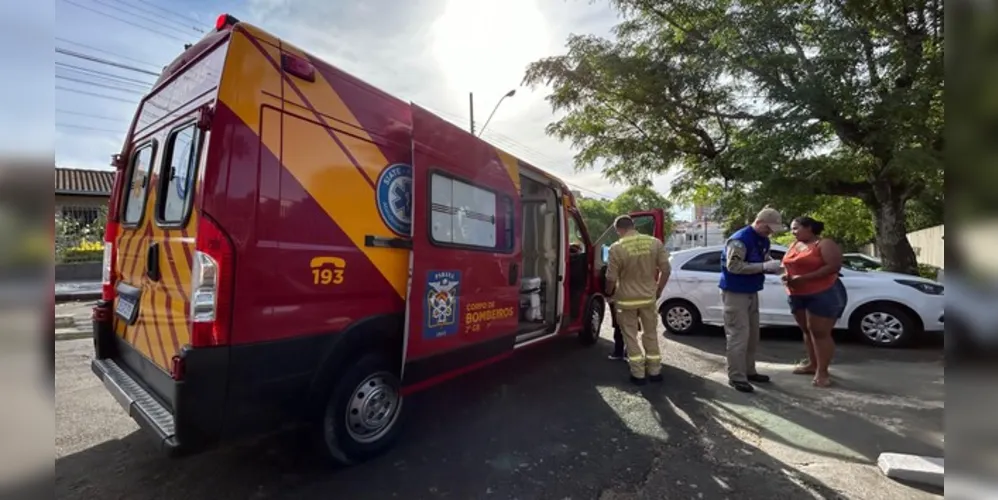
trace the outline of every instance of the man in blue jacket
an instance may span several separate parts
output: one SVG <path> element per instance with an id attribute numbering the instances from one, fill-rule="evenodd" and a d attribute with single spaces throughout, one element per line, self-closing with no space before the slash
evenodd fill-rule
<path id="1" fill-rule="evenodd" d="M 722 252 L 722 266 L 719 287 L 721 291 L 725 332 L 727 341 L 726 350 L 729 385 L 741 392 L 751 392 L 755 389 L 750 382 L 762 383 L 769 382 L 769 377 L 758 373 L 755 364 L 755 353 L 760 334 L 759 307 L 758 292 L 764 288 L 766 272 L 775 273 L 780 269 L 780 261 L 770 259 L 770 236 L 784 230 L 781 214 L 776 210 L 768 207 L 760 211 L 752 224 L 741 229 L 730 236 Z"/>

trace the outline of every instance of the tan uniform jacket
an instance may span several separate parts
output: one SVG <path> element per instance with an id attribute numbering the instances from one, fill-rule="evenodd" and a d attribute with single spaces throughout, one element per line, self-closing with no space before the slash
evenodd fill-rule
<path id="1" fill-rule="evenodd" d="M 613 244 L 610 249 L 607 273 L 607 280 L 615 281 L 616 285 L 613 295 L 613 300 L 617 307 L 624 309 L 638 308 L 654 304 L 657 298 L 657 284 L 659 273 L 665 273 L 666 277 L 671 271 L 668 252 L 661 241 L 653 237 L 635 232 L 631 232 Z"/>

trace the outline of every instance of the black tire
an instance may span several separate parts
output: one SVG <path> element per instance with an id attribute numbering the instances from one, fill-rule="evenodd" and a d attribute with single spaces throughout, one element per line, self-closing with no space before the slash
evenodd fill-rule
<path id="1" fill-rule="evenodd" d="M 371 353 L 362 357 L 358 362 L 341 373 L 331 390 L 320 417 L 316 423 L 316 442 L 321 453 L 334 464 L 348 466 L 373 458 L 389 450 L 399 438 L 404 417 L 404 401 L 400 394 L 401 386 L 396 368 L 397 363 L 392 363 L 381 354 Z M 377 415 L 391 411 L 390 415 L 383 418 L 384 426 L 364 436 L 361 432 L 367 430 L 362 423 L 366 420 L 372 426 L 378 422 Z M 352 413 L 356 417 L 348 418 L 351 403 L 364 409 L 353 408 Z M 363 418 L 363 413 L 368 413 L 367 418 Z M 362 385 L 371 390 L 363 390 Z"/>
<path id="2" fill-rule="evenodd" d="M 601 328 L 605 313 L 604 301 L 599 297 L 595 297 L 590 300 L 586 309 L 586 315 L 584 320 L 583 329 L 579 332 L 578 337 L 580 343 L 585 346 L 591 346 L 596 344 L 600 336 Z"/>
<path id="3" fill-rule="evenodd" d="M 849 327 L 852 334 L 857 336 L 866 343 L 875 347 L 892 348 L 900 348 L 910 345 L 914 338 L 921 334 L 921 327 L 908 311 L 901 307 L 888 303 L 875 303 L 862 307 L 854 313 L 850 319 Z M 900 324 L 900 333 L 897 333 L 897 324 Z"/>
<path id="4" fill-rule="evenodd" d="M 676 335 L 686 335 L 696 332 L 702 325 L 702 320 L 701 315 L 696 307 L 691 303 L 685 300 L 677 299 L 672 299 L 663 303 L 659 310 L 662 322 L 667 332 Z M 686 318 L 686 320 L 681 322 L 677 322 L 675 317 L 670 321 L 670 311 Z"/>

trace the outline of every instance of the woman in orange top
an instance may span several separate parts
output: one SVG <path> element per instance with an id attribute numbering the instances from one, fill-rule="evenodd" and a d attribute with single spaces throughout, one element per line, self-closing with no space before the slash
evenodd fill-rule
<path id="1" fill-rule="evenodd" d="M 796 321 L 803 331 L 808 357 L 808 363 L 795 368 L 793 373 L 814 375 L 813 385 L 824 387 L 830 385 L 828 369 L 835 347 L 832 338 L 832 331 L 835 323 L 842 316 L 847 300 L 846 291 L 838 276 L 842 265 L 842 253 L 840 247 L 832 240 L 820 237 L 825 224 L 809 217 L 800 217 L 792 221 L 791 229 L 797 241 L 787 251 L 782 262 L 785 272 L 782 278 L 789 296 L 788 301 Z"/>

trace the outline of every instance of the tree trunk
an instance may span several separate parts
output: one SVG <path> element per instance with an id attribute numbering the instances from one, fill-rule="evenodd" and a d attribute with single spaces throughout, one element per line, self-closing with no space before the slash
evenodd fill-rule
<path id="1" fill-rule="evenodd" d="M 873 202 L 870 207 L 874 216 L 875 234 L 876 244 L 880 252 L 884 270 L 914 275 L 918 275 L 917 262 L 914 250 L 907 239 L 906 228 L 905 200 L 902 194 L 904 190 L 898 186 L 887 183 L 878 183 L 874 188 Z"/>

